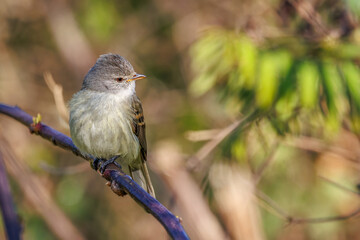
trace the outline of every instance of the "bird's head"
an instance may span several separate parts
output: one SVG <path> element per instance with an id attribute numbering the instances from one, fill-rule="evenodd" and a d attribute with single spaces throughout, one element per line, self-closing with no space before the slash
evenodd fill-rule
<path id="1" fill-rule="evenodd" d="M 118 93 L 122 91 L 135 91 L 135 80 L 145 78 L 145 75 L 137 74 L 134 70 L 133 66 L 123 57 L 119 55 L 110 53 L 99 56 L 95 64 L 89 71 L 85 77 L 83 82 L 82 89 L 84 89 L 102 92 Z"/>

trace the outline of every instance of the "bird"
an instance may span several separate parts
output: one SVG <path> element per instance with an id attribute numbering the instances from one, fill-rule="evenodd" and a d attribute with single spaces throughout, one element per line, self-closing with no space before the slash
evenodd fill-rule
<path id="1" fill-rule="evenodd" d="M 152 184 L 147 166 L 147 147 L 143 109 L 140 99 L 137 97 L 135 89 L 135 81 L 147 77 L 144 75 L 136 73 L 133 67 L 128 60 L 117 54 L 109 53 L 100 55 L 93 67 L 89 70 L 84 79 L 80 90 L 74 94 L 69 103 L 69 109 L 70 115 L 69 122 L 71 138 L 76 146 L 82 154 L 95 157 L 97 159 L 92 164 L 96 171 L 98 168 L 98 160 L 102 161 L 99 172 L 103 172 L 108 164 L 113 163 L 120 166 L 124 172 L 130 176 L 146 191 L 155 198 L 155 192 Z"/>

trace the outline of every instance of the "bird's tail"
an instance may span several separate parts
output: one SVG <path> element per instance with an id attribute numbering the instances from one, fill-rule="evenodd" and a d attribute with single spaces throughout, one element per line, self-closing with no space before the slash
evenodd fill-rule
<path id="1" fill-rule="evenodd" d="M 146 162 L 143 161 L 139 170 L 132 171 L 134 170 L 130 169 L 130 175 L 136 183 L 137 183 L 144 189 L 153 197 L 156 198 L 155 193 L 150 177 L 146 163 Z"/>

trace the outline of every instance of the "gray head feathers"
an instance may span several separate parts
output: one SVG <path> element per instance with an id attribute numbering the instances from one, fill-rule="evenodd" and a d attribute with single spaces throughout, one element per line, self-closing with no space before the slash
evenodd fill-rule
<path id="1" fill-rule="evenodd" d="M 111 69 L 115 71 L 119 71 L 119 73 L 125 76 L 128 75 L 132 74 L 134 71 L 133 66 L 123 57 L 119 55 L 110 53 L 108 54 L 104 54 L 102 55 L 98 58 L 94 67 L 101 68 L 105 68 L 109 70 Z"/>
<path id="2" fill-rule="evenodd" d="M 127 82 L 126 80 L 131 78 L 135 74 L 136 74 L 130 62 L 120 55 L 109 53 L 100 56 L 97 60 L 95 64 L 89 71 L 85 77 L 83 82 L 82 89 L 104 92 L 116 93 L 122 90 L 131 88 L 131 90 L 135 88 L 135 81 Z"/>

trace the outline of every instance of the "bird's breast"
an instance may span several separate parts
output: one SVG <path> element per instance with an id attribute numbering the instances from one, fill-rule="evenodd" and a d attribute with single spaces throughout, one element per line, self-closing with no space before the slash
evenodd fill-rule
<path id="1" fill-rule="evenodd" d="M 77 93 L 70 102 L 70 126 L 71 136 L 76 146 L 83 152 L 99 158 L 109 158 L 116 155 L 120 155 L 122 160 L 127 164 L 137 159 L 139 154 L 139 143 L 138 139 L 134 134 L 132 130 L 132 110 L 130 102 L 131 99 L 122 97 L 115 94 L 104 93 L 85 90 Z"/>

